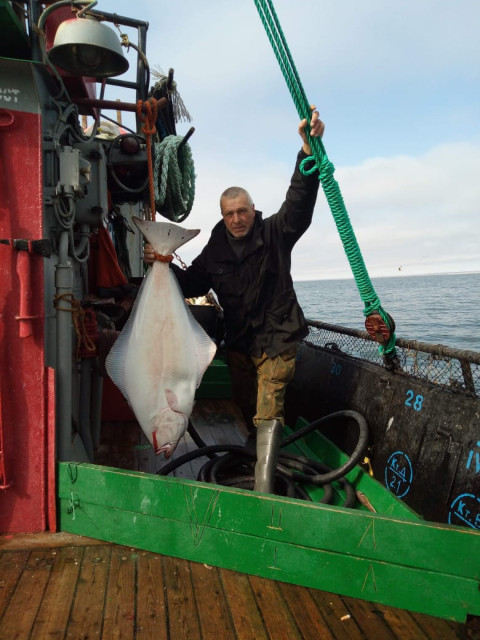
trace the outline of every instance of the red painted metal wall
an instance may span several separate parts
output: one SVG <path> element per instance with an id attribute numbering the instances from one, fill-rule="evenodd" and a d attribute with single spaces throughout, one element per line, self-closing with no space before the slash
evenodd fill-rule
<path id="1" fill-rule="evenodd" d="M 44 277 L 42 257 L 26 251 L 19 251 L 5 244 L 0 244 L 0 341 L 1 357 L 0 374 L 2 450 L 0 459 L 0 533 L 43 531 L 49 527 L 48 490 L 48 476 L 52 482 L 51 470 L 48 466 L 48 428 L 54 421 L 53 377 L 46 369 L 44 359 Z M 0 239 L 39 239 L 43 237 L 41 115 L 16 110 L 13 98 L 10 104 L 0 103 Z M 50 454 L 50 467 L 54 458 Z"/>

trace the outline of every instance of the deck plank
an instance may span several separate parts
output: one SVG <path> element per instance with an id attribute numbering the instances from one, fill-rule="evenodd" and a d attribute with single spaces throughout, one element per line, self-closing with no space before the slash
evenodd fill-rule
<path id="1" fill-rule="evenodd" d="M 264 625 L 262 619 L 253 591 L 247 576 L 230 570 L 221 570 L 220 575 L 224 590 L 226 600 L 228 604 L 232 620 L 238 640 L 269 640 L 270 638 Z"/>
<path id="2" fill-rule="evenodd" d="M 223 640 L 235 640 L 235 635 L 227 606 L 225 600 L 217 568 L 212 566 L 196 563 L 192 563 L 191 568 L 193 587 L 197 604 L 199 618 L 203 638 L 220 638 Z"/>
<path id="3" fill-rule="evenodd" d="M 166 589 L 163 572 L 163 565 L 162 556 L 145 552 L 140 552 L 138 557 L 137 572 L 137 640 L 168 640 L 167 606 L 166 599 Z"/>
<path id="4" fill-rule="evenodd" d="M 338 595 L 321 591 L 310 589 L 309 591 L 319 610 L 326 622 L 334 638 L 338 640 L 344 639 L 353 640 L 365 640 L 366 637 L 371 637 L 365 635 L 360 628 L 359 623 L 350 612 L 345 603 Z"/>
<path id="5" fill-rule="evenodd" d="M 335 640 L 335 637 L 330 630 L 325 620 L 311 595 L 310 590 L 304 587 L 299 587 L 285 583 L 279 583 L 279 589 L 299 629 L 301 629 L 303 637 L 314 638 L 322 638 L 322 640 Z"/>
<path id="6" fill-rule="evenodd" d="M 394 608 L 389 608 L 382 611 L 384 619 L 397 637 L 412 637 L 419 640 L 428 640 L 428 637 L 414 619 L 409 612 L 405 612 Z"/>
<path id="7" fill-rule="evenodd" d="M 126 548 L 118 547 L 113 547 L 106 593 L 103 630 L 104 637 L 113 640 L 133 640 L 135 636 L 135 622 L 136 580 L 135 575 L 137 555 Z"/>
<path id="8" fill-rule="evenodd" d="M 280 594 L 278 584 L 273 581 L 255 576 L 249 576 L 249 580 L 255 595 L 259 609 L 270 636 L 278 640 L 302 640 L 302 636 L 296 623 L 284 601 Z"/>
<path id="9" fill-rule="evenodd" d="M 0 620 L 3 615 L 15 590 L 17 584 L 21 576 L 29 556 L 29 551 L 18 551 L 11 553 L 2 553 L 0 557 Z"/>
<path id="10" fill-rule="evenodd" d="M 105 594 L 112 548 L 110 545 L 85 547 L 80 572 L 70 617 L 68 624 L 66 637 L 77 638 L 102 638 L 103 617 L 105 602 Z"/>
<path id="11" fill-rule="evenodd" d="M 385 621 L 383 609 L 380 605 L 362 600 L 351 598 L 343 598 L 350 613 L 360 627 L 367 638 L 375 638 L 375 640 L 395 640 L 397 637 L 392 629 Z M 407 638 L 412 636 L 403 636 Z"/>
<path id="12" fill-rule="evenodd" d="M 29 637 L 42 601 L 54 562 L 51 550 L 35 550 L 30 555 L 0 624 L 0 640 L 24 640 Z"/>
<path id="13" fill-rule="evenodd" d="M 200 626 L 189 564 L 176 558 L 170 557 L 164 557 L 165 577 L 165 584 L 167 592 L 169 631 L 169 638 L 187 638 L 190 640 L 201 640 Z"/>
<path id="14" fill-rule="evenodd" d="M 55 562 L 46 589 L 33 626 L 31 636 L 37 640 L 53 638 L 62 638 L 67 625 L 80 568 L 80 563 L 83 553 L 83 548 L 64 547 L 52 552 Z"/>
<path id="15" fill-rule="evenodd" d="M 442 640 L 455 640 L 462 637 L 462 631 L 464 624 L 448 622 L 439 618 L 431 616 L 415 613 L 411 613 L 412 617 L 423 631 L 428 638 L 438 638 Z M 477 637 L 480 638 L 480 632 Z"/>

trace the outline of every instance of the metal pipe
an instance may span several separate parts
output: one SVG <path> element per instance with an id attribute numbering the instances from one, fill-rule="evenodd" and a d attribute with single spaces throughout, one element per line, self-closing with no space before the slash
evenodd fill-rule
<path id="1" fill-rule="evenodd" d="M 121 102 L 122 101 L 112 101 L 95 99 L 85 98 L 76 98 L 74 103 L 80 106 L 84 106 L 103 109 L 122 110 L 122 111 L 137 112 L 138 107 L 137 104 Z M 157 108 L 162 109 L 168 107 L 168 98 L 162 97 L 157 102 Z M 146 110 L 146 106 L 143 104 L 141 108 L 144 113 Z"/>
<path id="2" fill-rule="evenodd" d="M 73 293 L 73 267 L 68 255 L 69 239 L 67 231 L 60 233 L 58 252 L 59 257 L 55 272 L 56 298 L 57 302 L 56 315 L 56 405 L 57 427 L 57 458 L 64 461 L 71 459 L 73 454 L 72 441 L 72 317 L 70 306 L 70 298 Z"/>
<path id="3" fill-rule="evenodd" d="M 93 447 L 90 416 L 91 400 L 92 370 L 92 362 L 90 358 L 82 358 L 80 372 L 80 395 L 79 418 L 79 433 L 88 456 L 89 460 L 93 462 Z"/>
<path id="4" fill-rule="evenodd" d="M 99 362 L 97 357 L 92 364 L 92 379 L 91 402 L 91 422 L 93 449 L 97 449 L 100 443 L 101 429 L 102 407 L 103 383 L 103 377 L 100 372 Z"/>
<path id="5" fill-rule="evenodd" d="M 397 336 L 396 341 L 396 346 L 406 349 L 415 350 L 446 358 L 455 358 L 461 361 L 467 361 L 474 364 L 480 364 L 480 353 L 475 351 L 468 350 L 464 350 L 439 344 L 434 344 L 401 338 Z M 317 321 L 309 319 L 306 319 L 307 325 L 315 328 L 343 334 L 358 338 L 375 343 L 375 342 L 366 331 L 359 330 Z"/>

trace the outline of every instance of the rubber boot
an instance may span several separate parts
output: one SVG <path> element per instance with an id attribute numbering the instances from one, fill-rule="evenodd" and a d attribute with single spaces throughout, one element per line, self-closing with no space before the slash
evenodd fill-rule
<path id="1" fill-rule="evenodd" d="M 282 424 L 279 420 L 274 419 L 267 421 L 262 421 L 257 426 L 257 443 L 256 447 L 257 455 L 257 461 L 255 467 L 255 474 L 254 491 L 265 493 L 273 493 L 274 479 L 279 447 L 281 438 Z"/>

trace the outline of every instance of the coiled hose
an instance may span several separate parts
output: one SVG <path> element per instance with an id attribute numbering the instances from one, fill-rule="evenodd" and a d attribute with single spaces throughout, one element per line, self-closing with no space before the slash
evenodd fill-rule
<path id="1" fill-rule="evenodd" d="M 359 431 L 357 444 L 349 458 L 340 468 L 333 469 L 318 461 L 287 451 L 280 451 L 275 474 L 275 494 L 312 501 L 312 499 L 303 485 L 311 485 L 323 488 L 323 495 L 320 503 L 331 504 L 334 494 L 332 482 L 337 481 L 345 493 L 344 507 L 354 507 L 356 500 L 356 494 L 353 486 L 344 476 L 361 460 L 368 445 L 368 426 L 364 417 L 356 411 L 342 410 L 317 419 L 284 439 L 281 444 L 282 449 L 311 433 L 327 423 L 340 419 L 351 419 L 355 421 Z M 165 476 L 181 466 L 198 458 L 205 457 L 210 458 L 200 469 L 197 480 L 221 485 L 246 489 L 254 489 L 254 467 L 256 459 L 255 443 L 247 442 L 244 446 L 227 444 L 207 446 L 195 430 L 190 421 L 188 431 L 198 448 L 164 465 L 156 474 Z"/>

